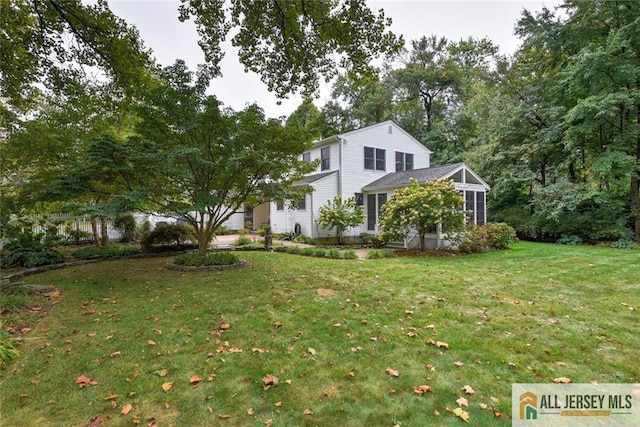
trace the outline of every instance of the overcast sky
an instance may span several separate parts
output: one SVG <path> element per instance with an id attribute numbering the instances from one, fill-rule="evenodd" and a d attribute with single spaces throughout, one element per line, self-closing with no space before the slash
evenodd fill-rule
<path id="1" fill-rule="evenodd" d="M 561 0 L 440 0 L 389 0 L 385 1 L 371 0 L 368 5 L 374 10 L 384 9 L 385 15 L 393 20 L 391 29 L 394 33 L 403 35 L 406 42 L 430 35 L 442 36 L 455 41 L 468 37 L 479 38 L 487 37 L 500 47 L 502 54 L 513 54 L 521 42 L 513 34 L 514 27 L 523 10 L 538 11 L 544 6 L 551 9 L 560 4 Z M 197 43 L 198 37 L 193 22 L 182 23 L 177 20 L 179 0 L 110 0 L 110 6 L 114 13 L 137 27 L 146 46 L 153 50 L 155 58 L 163 66 L 171 65 L 177 58 L 184 59 L 191 70 L 195 70 L 198 63 L 204 62 L 203 55 Z M 256 74 L 244 72 L 231 45 L 228 41 L 225 45 L 226 54 L 222 64 L 223 77 L 213 80 L 209 92 L 216 95 L 220 101 L 236 110 L 240 110 L 250 103 L 257 102 L 264 110 L 268 117 L 288 116 L 301 102 L 301 97 L 293 96 L 278 105 L 276 97 L 269 92 Z M 328 100 L 329 92 L 325 89 L 315 104 L 321 106 Z"/>

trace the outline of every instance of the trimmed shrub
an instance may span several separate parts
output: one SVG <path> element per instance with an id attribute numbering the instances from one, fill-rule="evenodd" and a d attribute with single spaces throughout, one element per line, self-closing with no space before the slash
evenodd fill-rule
<path id="1" fill-rule="evenodd" d="M 72 254 L 73 257 L 86 260 L 95 259 L 107 259 L 116 257 L 129 256 L 134 255 L 140 252 L 138 248 L 132 245 L 122 245 L 114 244 L 102 247 L 94 247 L 96 246 L 82 248 L 75 250 Z"/>
<path id="2" fill-rule="evenodd" d="M 396 255 L 395 251 L 388 249 L 372 249 L 367 252 L 367 259 L 375 259 L 388 258 L 395 257 Z"/>
<path id="3" fill-rule="evenodd" d="M 173 224 L 163 224 L 157 226 L 155 229 L 143 235 L 140 243 L 145 251 L 152 249 L 155 245 L 164 246 L 180 246 L 184 243 L 190 240 L 189 230 L 186 226 Z"/>
<path id="4" fill-rule="evenodd" d="M 208 252 L 206 255 L 202 256 L 196 253 L 190 253 L 178 255 L 174 260 L 174 264 L 185 266 L 191 266 L 195 267 L 217 265 L 231 265 L 239 263 L 240 260 L 236 254 L 226 251 L 222 251 L 218 252 Z"/>
<path id="5" fill-rule="evenodd" d="M 300 247 L 296 246 L 287 246 L 286 248 L 286 252 L 290 254 L 302 254 L 302 251 Z"/>
<path id="6" fill-rule="evenodd" d="M 239 236 L 234 242 L 234 244 L 237 246 L 251 245 L 250 244 L 254 243 L 252 239 L 250 237 L 243 235 Z"/>
<path id="7" fill-rule="evenodd" d="M 457 248 L 462 252 L 467 253 L 474 253 L 485 252 L 493 250 L 498 250 L 507 249 L 518 241 L 514 228 L 504 223 L 487 223 L 481 226 L 474 224 L 467 224 L 464 231 L 461 235 L 461 241 Z"/>
<path id="8" fill-rule="evenodd" d="M 487 244 L 490 249 L 495 250 L 499 250 L 506 249 L 517 243 L 518 239 L 514 228 L 505 223 L 485 223 L 483 226 L 487 234 Z"/>

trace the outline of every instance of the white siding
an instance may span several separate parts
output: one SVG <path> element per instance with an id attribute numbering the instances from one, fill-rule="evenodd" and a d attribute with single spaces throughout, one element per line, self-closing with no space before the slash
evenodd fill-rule
<path id="1" fill-rule="evenodd" d="M 313 237 L 326 236 L 326 230 L 322 230 L 315 222 L 319 213 L 319 208 L 325 204 L 327 200 L 332 199 L 336 195 L 337 183 L 337 174 L 332 174 L 310 184 L 314 189 L 313 193 L 306 196 L 306 208 L 303 210 L 292 209 L 286 202 L 283 210 L 277 211 L 275 203 L 271 203 L 270 211 L 271 217 L 271 225 L 274 233 L 293 232 L 295 228 L 296 223 L 300 224 L 302 234 Z"/>
<path id="2" fill-rule="evenodd" d="M 342 174 L 342 189 L 343 197 L 351 197 L 357 192 L 362 192 L 362 188 L 371 182 L 389 173 L 395 172 L 395 151 L 414 154 L 414 169 L 430 167 L 430 151 L 416 140 L 392 122 L 384 122 L 379 124 L 345 134 L 342 146 L 343 155 Z M 364 147 L 380 148 L 385 150 L 385 171 L 369 170 L 364 168 Z M 393 130 L 389 134 L 389 126 Z"/>

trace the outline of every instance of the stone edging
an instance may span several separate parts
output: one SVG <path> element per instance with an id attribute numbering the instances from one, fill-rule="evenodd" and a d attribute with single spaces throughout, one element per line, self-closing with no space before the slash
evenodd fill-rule
<path id="1" fill-rule="evenodd" d="M 246 260 L 241 260 L 237 263 L 228 265 L 221 265 L 199 266 L 186 266 L 169 263 L 166 264 L 166 268 L 170 270 L 179 271 L 220 271 L 225 270 L 242 268 L 248 266 L 249 264 Z"/>

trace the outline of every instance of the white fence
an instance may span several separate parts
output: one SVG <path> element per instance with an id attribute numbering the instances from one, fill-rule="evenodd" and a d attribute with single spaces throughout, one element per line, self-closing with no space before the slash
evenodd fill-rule
<path id="1" fill-rule="evenodd" d="M 20 218 L 16 221 L 24 231 L 30 228 L 33 233 L 44 233 L 52 227 L 55 227 L 58 236 L 67 239 L 71 241 L 76 239 L 79 234 L 73 233 L 79 231 L 87 236 L 79 239 L 81 241 L 93 241 L 91 218 L 88 216 L 75 216 L 59 213 L 47 215 L 32 215 Z M 119 230 L 115 229 L 112 219 L 107 219 L 107 225 L 108 235 L 110 240 L 119 240 L 124 234 Z M 97 227 L 98 235 L 101 235 L 102 227 L 100 220 L 97 220 Z"/>

